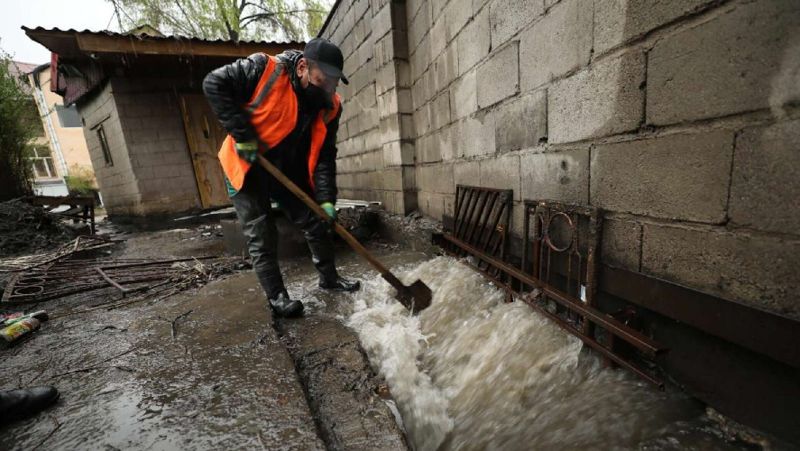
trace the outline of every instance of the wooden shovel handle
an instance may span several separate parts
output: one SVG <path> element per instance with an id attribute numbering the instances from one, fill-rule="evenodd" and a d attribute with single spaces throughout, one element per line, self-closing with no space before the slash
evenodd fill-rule
<path id="1" fill-rule="evenodd" d="M 264 157 L 258 154 L 258 163 L 276 179 L 306 204 L 314 213 L 327 222 L 331 222 L 331 219 L 322 207 L 315 202 L 309 195 L 288 178 L 277 168 Z M 369 253 L 366 248 L 342 226 L 338 222 L 332 221 L 333 228 L 356 252 L 364 258 L 391 284 L 397 289 L 397 284 L 403 285 L 384 265 Z"/>

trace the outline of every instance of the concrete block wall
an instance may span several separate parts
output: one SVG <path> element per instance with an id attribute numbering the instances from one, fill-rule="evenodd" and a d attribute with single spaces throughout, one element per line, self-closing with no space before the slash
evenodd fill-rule
<path id="1" fill-rule="evenodd" d="M 112 85 L 122 129 L 126 139 L 133 172 L 139 186 L 139 202 L 136 207 L 136 215 L 147 215 L 183 211 L 201 207 L 193 166 L 189 152 L 177 91 L 172 89 L 168 80 L 139 78 L 113 78 Z"/>
<path id="2" fill-rule="evenodd" d="M 416 209 L 417 195 L 414 184 L 415 178 L 410 86 L 407 81 L 408 63 L 404 9 L 402 3 L 385 0 L 358 0 L 351 2 L 342 2 L 333 14 L 323 36 L 339 44 L 345 58 L 345 73 L 349 75 L 350 85 L 341 84 L 339 91 L 345 99 L 338 135 L 337 183 L 340 197 L 382 201 L 388 211 L 406 213 Z"/>
<path id="3" fill-rule="evenodd" d="M 126 215 L 135 214 L 133 206 L 137 203 L 141 195 L 138 182 L 132 169 L 120 119 L 110 81 L 94 96 L 87 101 L 78 105 L 78 111 L 82 118 L 83 130 L 99 189 L 102 194 L 106 210 L 111 214 Z M 104 157 L 98 134 L 99 126 L 103 127 L 113 164 L 107 164 Z"/>
<path id="4" fill-rule="evenodd" d="M 798 318 L 800 311 L 795 292 L 800 285 L 800 272 L 787 270 L 800 264 L 800 184 L 794 170 L 800 163 L 800 11 L 795 0 L 683 0 L 664 2 L 635 0 L 404 0 L 405 28 L 393 21 L 393 38 L 406 34 L 407 43 L 394 46 L 408 52 L 404 69 L 374 72 L 376 85 L 410 86 L 410 125 L 400 121 L 402 147 L 390 155 L 413 156 L 413 178 L 419 211 L 436 219 L 451 213 L 456 183 L 515 189 L 514 228 L 522 230 L 521 200 L 544 198 L 597 206 L 607 211 L 602 258 L 607 264 L 661 278 L 721 297 Z M 359 30 L 358 2 L 342 1 L 324 33 L 352 53 Z M 382 146 L 382 140 L 358 139 L 350 126 L 340 161 Z M 384 179 L 353 175 L 342 178 L 348 192 L 367 194 L 383 188 Z M 345 109 L 360 109 L 363 93 L 345 91 Z M 364 167 L 380 164 L 373 158 Z M 347 161 L 346 170 L 358 163 Z"/>

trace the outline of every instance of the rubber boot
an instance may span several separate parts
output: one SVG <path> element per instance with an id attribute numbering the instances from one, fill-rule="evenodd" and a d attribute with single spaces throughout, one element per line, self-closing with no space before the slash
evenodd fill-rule
<path id="1" fill-rule="evenodd" d="M 279 317 L 285 318 L 289 318 L 302 316 L 304 308 L 302 302 L 295 300 L 291 300 L 287 292 L 284 290 L 278 294 L 275 298 L 271 298 L 268 300 L 274 314 Z"/>
<path id="2" fill-rule="evenodd" d="M 342 277 L 337 275 L 335 279 L 331 280 L 327 280 L 320 277 L 319 283 L 319 287 L 325 289 L 336 291 L 348 292 L 352 292 L 356 291 L 360 289 L 360 281 L 353 281 Z"/>
<path id="3" fill-rule="evenodd" d="M 60 397 L 57 389 L 51 386 L 42 386 L 26 389 L 0 391 L 0 423 L 3 423 L 31 416 L 46 408 L 55 402 Z"/>

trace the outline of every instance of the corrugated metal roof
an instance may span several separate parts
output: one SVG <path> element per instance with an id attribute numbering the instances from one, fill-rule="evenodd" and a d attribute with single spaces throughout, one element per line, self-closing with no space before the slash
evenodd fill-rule
<path id="1" fill-rule="evenodd" d="M 270 41 L 242 40 L 235 42 L 230 40 L 216 39 L 215 40 L 175 35 L 154 36 L 149 34 L 143 33 L 138 34 L 134 33 L 120 33 L 107 30 L 95 31 L 87 29 L 82 30 L 70 29 L 63 30 L 58 28 L 53 28 L 47 29 L 43 27 L 30 28 L 25 26 L 20 27 L 26 32 L 45 32 L 66 33 L 96 35 L 102 35 L 112 37 L 132 37 L 140 39 L 155 40 L 168 40 L 189 41 L 224 44 L 243 44 L 286 45 L 304 45 L 305 43 L 301 41 Z"/>
<path id="2" fill-rule="evenodd" d="M 95 53 L 184 55 L 189 56 L 227 56 L 234 55 L 243 56 L 260 51 L 279 53 L 290 48 L 302 48 L 305 43 L 293 41 L 274 42 L 262 41 L 233 41 L 218 39 L 214 40 L 180 36 L 157 36 L 145 33 L 136 34 L 107 31 L 77 30 L 73 29 L 63 30 L 56 28 L 47 29 L 42 27 L 31 28 L 21 27 L 29 38 L 41 44 L 52 52 L 56 53 L 65 58 L 85 57 Z"/>

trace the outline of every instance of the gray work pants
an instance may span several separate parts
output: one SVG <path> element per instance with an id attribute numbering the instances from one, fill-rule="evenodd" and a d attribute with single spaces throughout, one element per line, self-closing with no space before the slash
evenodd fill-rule
<path id="1" fill-rule="evenodd" d="M 330 225 L 315 214 L 300 200 L 283 189 L 269 189 L 277 183 L 261 166 L 254 165 L 247 173 L 243 187 L 231 198 L 248 243 L 248 250 L 252 260 L 254 270 L 268 298 L 273 299 L 285 288 L 277 257 L 277 246 L 279 238 L 271 209 L 271 193 L 289 220 L 301 229 L 311 251 L 313 262 L 323 281 L 334 282 L 338 276 L 335 266 L 333 245 Z"/>

